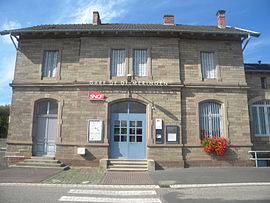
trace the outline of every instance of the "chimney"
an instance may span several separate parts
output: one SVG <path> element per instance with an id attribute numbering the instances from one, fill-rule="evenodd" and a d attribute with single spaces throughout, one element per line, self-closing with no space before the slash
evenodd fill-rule
<path id="1" fill-rule="evenodd" d="M 163 19 L 164 23 L 164 25 L 174 25 L 174 15 L 164 15 Z"/>
<path id="2" fill-rule="evenodd" d="M 100 20 L 99 12 L 97 11 L 93 11 L 93 25 L 100 25 L 101 23 L 101 18 Z"/>
<path id="3" fill-rule="evenodd" d="M 225 28 L 226 27 L 225 16 L 225 12 L 227 11 L 223 10 L 218 10 L 216 14 L 216 15 L 218 18 L 218 27 L 221 28 Z"/>

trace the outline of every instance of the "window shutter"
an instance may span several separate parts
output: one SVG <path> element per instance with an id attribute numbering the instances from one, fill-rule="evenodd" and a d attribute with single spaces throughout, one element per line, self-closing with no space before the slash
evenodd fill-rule
<path id="1" fill-rule="evenodd" d="M 134 59 L 133 65 L 134 75 L 137 76 L 148 76 L 147 63 L 147 50 L 143 49 L 136 49 L 138 50 L 134 50 L 134 57 L 133 61 Z"/>
<path id="2" fill-rule="evenodd" d="M 114 76 L 124 76 L 125 74 L 125 50 L 119 49 L 120 50 L 114 49 L 112 50 L 111 59 L 111 75 Z"/>
<path id="3" fill-rule="evenodd" d="M 212 52 L 201 52 L 201 65 L 202 77 L 205 78 L 216 78 L 216 69 L 214 53 Z"/>

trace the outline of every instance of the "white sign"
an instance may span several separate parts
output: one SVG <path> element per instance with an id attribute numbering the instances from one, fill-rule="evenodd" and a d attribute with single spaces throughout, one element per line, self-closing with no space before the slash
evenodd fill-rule
<path id="1" fill-rule="evenodd" d="M 168 86 L 168 83 L 166 82 L 160 82 L 144 81 L 134 81 L 130 82 L 124 81 L 89 81 L 89 85 L 91 86 L 92 85 L 116 85 L 127 86 L 125 85 L 134 86 Z"/>
<path id="2" fill-rule="evenodd" d="M 173 141 L 173 142 L 177 141 L 177 138 L 175 133 L 168 133 L 167 141 Z"/>
<path id="3" fill-rule="evenodd" d="M 89 142 L 93 142 L 102 141 L 103 127 L 103 121 L 101 120 L 89 120 L 88 127 L 88 140 Z"/>
<path id="4" fill-rule="evenodd" d="M 156 129 L 162 129 L 162 119 L 156 119 L 156 122 L 155 123 Z"/>

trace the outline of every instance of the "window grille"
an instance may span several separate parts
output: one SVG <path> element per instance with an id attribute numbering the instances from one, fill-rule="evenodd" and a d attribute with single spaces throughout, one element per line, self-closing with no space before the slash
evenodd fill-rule
<path id="1" fill-rule="evenodd" d="M 201 66 L 202 76 L 204 79 L 207 78 L 216 78 L 217 73 L 216 72 L 215 57 L 213 52 L 201 52 Z"/>
<path id="2" fill-rule="evenodd" d="M 270 136 L 270 123 L 269 125 L 270 119 L 270 100 L 263 100 L 257 102 L 252 105 L 252 116 L 253 120 L 252 122 L 253 126 L 253 130 L 256 136 Z"/>
<path id="3" fill-rule="evenodd" d="M 205 102 L 207 103 L 202 103 L 199 105 L 200 117 L 200 130 L 201 136 L 202 138 L 206 136 L 209 137 L 215 136 L 220 137 L 222 134 L 222 122 L 221 109 L 221 105 L 215 102 Z"/>
<path id="4" fill-rule="evenodd" d="M 111 76 L 125 76 L 125 50 L 121 49 L 113 49 L 111 55 Z"/>
<path id="5" fill-rule="evenodd" d="M 146 76 L 148 75 L 147 64 L 147 50 L 145 49 L 136 49 L 138 50 L 134 50 L 133 68 L 134 72 L 134 76 Z"/>
<path id="6" fill-rule="evenodd" d="M 56 72 L 58 60 L 58 51 L 45 51 L 44 54 L 44 58 L 42 72 L 42 77 L 56 77 Z"/>

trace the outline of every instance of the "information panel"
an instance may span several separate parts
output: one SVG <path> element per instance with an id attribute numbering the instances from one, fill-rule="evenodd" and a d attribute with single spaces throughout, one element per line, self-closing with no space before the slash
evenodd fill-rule
<path id="1" fill-rule="evenodd" d="M 178 144 L 179 142 L 179 127 L 174 125 L 170 125 L 166 126 L 166 143 L 173 143 Z"/>
<path id="2" fill-rule="evenodd" d="M 102 142 L 103 134 L 103 121 L 101 120 L 89 120 L 88 123 L 88 142 Z"/>

